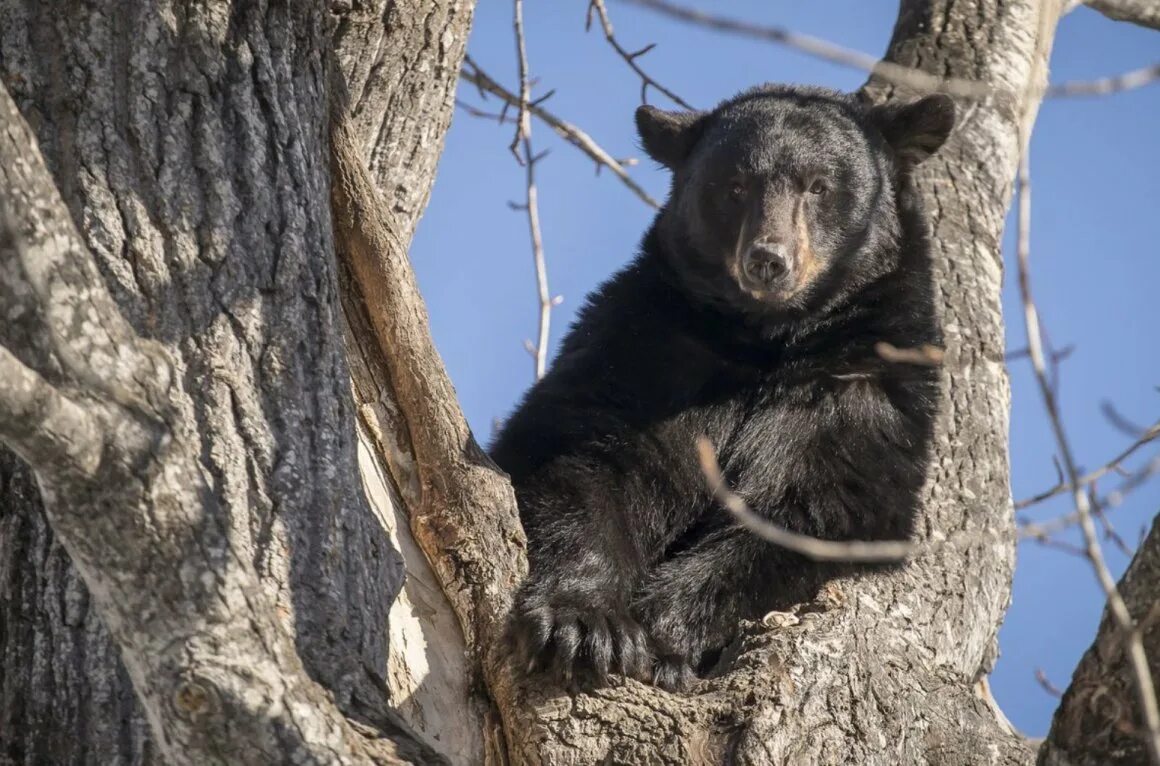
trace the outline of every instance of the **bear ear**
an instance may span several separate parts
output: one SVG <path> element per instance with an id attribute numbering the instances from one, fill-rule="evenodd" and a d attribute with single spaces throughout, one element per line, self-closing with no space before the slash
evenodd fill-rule
<path id="1" fill-rule="evenodd" d="M 943 145 L 955 124 L 955 107 L 951 97 L 941 94 L 935 94 L 907 104 L 898 105 L 890 104 L 872 108 L 872 116 L 883 136 L 893 149 L 901 164 L 904 171 L 916 166 L 931 156 Z"/>
<path id="2" fill-rule="evenodd" d="M 671 169 L 675 169 L 679 165 L 689 156 L 703 128 L 705 113 L 689 111 L 665 111 L 649 105 L 642 105 L 635 111 L 635 123 L 644 149 L 651 158 Z"/>

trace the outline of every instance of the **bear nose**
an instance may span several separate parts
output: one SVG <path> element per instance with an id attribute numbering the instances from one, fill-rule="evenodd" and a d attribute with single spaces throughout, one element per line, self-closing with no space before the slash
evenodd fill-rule
<path id="1" fill-rule="evenodd" d="M 785 274 L 789 269 L 788 248 L 783 243 L 765 242 L 759 242 L 752 245 L 746 256 L 744 267 L 749 276 L 763 284 L 771 284 Z"/>

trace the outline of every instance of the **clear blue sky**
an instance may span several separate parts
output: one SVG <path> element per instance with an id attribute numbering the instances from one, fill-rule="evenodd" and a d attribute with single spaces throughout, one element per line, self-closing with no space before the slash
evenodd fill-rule
<path id="1" fill-rule="evenodd" d="M 1076 346 L 1062 368 L 1062 407 L 1080 464 L 1094 469 L 1131 442 L 1101 415 L 1100 404 L 1107 399 L 1135 421 L 1151 424 L 1160 414 L 1160 357 L 1155 337 L 1160 315 L 1160 85 L 1106 97 L 1045 102 L 1032 141 L 1034 286 L 1043 319 L 1056 346 Z M 411 252 L 430 313 L 433 332 L 469 420 L 481 442 L 489 440 L 492 420 L 505 415 L 532 378 L 532 363 L 522 343 L 534 335 L 537 307 L 526 219 L 506 204 L 523 198 L 523 172 L 508 151 L 513 129 L 456 113 L 429 209 L 421 223 Z M 1019 546 L 1013 602 L 1000 635 L 1002 657 L 992 678 L 995 693 L 1011 721 L 1031 736 L 1045 733 L 1056 703 L 1034 680 L 1036 667 L 1062 688 L 1094 634 L 1104 601 L 1087 562 L 1067 553 L 1025 542 Z M 552 152 L 537 168 L 551 290 L 565 299 L 553 316 L 553 349 L 586 293 L 630 259 L 653 213 L 605 171 L 597 178 L 592 163 L 537 122 L 533 127 L 536 146 Z M 617 157 L 639 156 L 631 116 L 639 101 L 639 82 L 605 43 L 597 28 L 584 33 L 585 0 L 527 0 L 525 11 L 530 61 L 538 95 L 555 88 L 549 109 L 582 127 Z M 640 63 L 694 106 L 708 106 L 756 82 L 783 81 L 855 89 L 865 76 L 788 50 L 674 23 L 612 0 L 608 5 L 618 36 L 629 49 L 659 43 Z M 886 48 L 898 4 L 882 0 L 840 0 L 712 3 L 702 0 L 697 7 L 776 24 L 878 55 Z M 1062 21 L 1052 58 L 1052 81 L 1093 78 L 1143 66 L 1160 59 L 1160 34 L 1112 22 L 1083 7 Z M 1011 449 L 1014 496 L 1023 498 L 1056 482 L 1051 438 L 1027 362 L 1013 362 Z M 492 76 L 511 86 L 517 80 L 509 1 L 481 0 L 468 50 Z M 1114 526 L 1132 543 L 1160 508 L 1160 481 L 1138 491 L 1113 513 Z M 1004 239 L 1008 272 L 1004 292 L 1009 348 L 1024 346 L 1013 267 L 1013 230 Z M 668 177 L 645 161 L 631 172 L 656 198 L 664 197 Z M 1036 508 L 1032 517 L 1047 518 L 1068 510 L 1065 499 Z M 1107 554 L 1118 577 L 1128 560 L 1109 546 Z M 473 104 L 480 99 L 468 85 L 458 95 Z"/>

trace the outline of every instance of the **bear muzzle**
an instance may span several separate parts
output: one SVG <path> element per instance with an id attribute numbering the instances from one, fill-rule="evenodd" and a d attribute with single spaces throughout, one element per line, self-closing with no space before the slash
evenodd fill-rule
<path id="1" fill-rule="evenodd" d="M 745 287 L 756 292 L 780 292 L 790 287 L 792 282 L 793 260 L 791 249 L 785 243 L 766 240 L 758 240 L 751 245 L 742 258 L 741 274 Z"/>

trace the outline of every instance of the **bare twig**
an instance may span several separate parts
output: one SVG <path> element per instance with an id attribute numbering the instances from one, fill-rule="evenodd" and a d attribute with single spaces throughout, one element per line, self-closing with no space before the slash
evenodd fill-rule
<path id="1" fill-rule="evenodd" d="M 538 324 L 537 339 L 534 345 L 529 342 L 528 347 L 534 361 L 534 373 L 536 381 L 542 378 L 546 370 L 550 324 L 551 310 L 556 303 L 550 295 L 538 208 L 538 196 L 535 178 L 535 167 L 545 154 L 533 154 L 530 135 L 526 135 L 522 140 L 523 164 L 525 168 L 526 180 L 526 197 L 524 205 L 513 205 L 513 208 L 522 209 L 527 214 L 537 286 L 538 302 Z"/>
<path id="2" fill-rule="evenodd" d="M 1140 425 L 1118 411 L 1112 402 L 1106 400 L 1101 402 L 1100 409 L 1102 414 L 1109 423 L 1118 430 L 1127 435 L 1135 439 L 1141 438 L 1149 429 Z"/>
<path id="3" fill-rule="evenodd" d="M 1139 449 L 1160 437 L 1160 422 L 1157 422 L 1143 433 L 1135 442 L 1101 467 L 1083 476 L 1078 479 L 1078 488 L 1086 488 L 1093 483 L 1110 473 L 1118 471 L 1122 463 Z M 1065 492 L 1074 492 L 1077 487 L 1067 482 L 1061 482 L 1049 489 L 1030 497 L 1016 502 L 1014 506 L 1017 511 L 1042 502 Z"/>
<path id="4" fill-rule="evenodd" d="M 613 28 L 603 0 L 590 0 L 586 20 L 586 29 L 590 29 L 594 12 L 598 15 L 604 35 L 610 45 L 627 64 L 641 79 L 641 103 L 647 103 L 647 90 L 650 86 L 661 92 L 673 102 L 685 109 L 692 110 L 694 108 L 672 91 L 662 85 L 649 75 L 638 65 L 637 60 L 653 49 L 656 43 L 650 44 L 634 52 L 628 51 L 622 47 L 615 37 Z"/>
<path id="5" fill-rule="evenodd" d="M 1020 293 L 1023 305 L 1028 347 L 1043 402 L 1048 415 L 1072 494 L 1084 540 L 1086 555 L 1107 598 L 1109 612 L 1123 633 L 1127 655 L 1140 704 L 1142 721 L 1146 730 L 1147 746 L 1154 763 L 1160 764 L 1160 718 L 1155 689 L 1140 633 L 1105 562 L 1092 518 L 1090 492 L 1081 482 L 1048 376 L 1037 311 L 1031 294 L 1029 261 L 1030 249 L 1030 177 L 1028 153 L 1025 146 L 1020 163 L 1018 179 L 1017 258 Z"/>
<path id="6" fill-rule="evenodd" d="M 883 340 L 875 344 L 875 351 L 884 360 L 895 363 L 903 363 L 922 366 L 938 366 L 942 364 L 945 354 L 944 349 L 928 344 L 915 348 L 899 348 Z"/>
<path id="7" fill-rule="evenodd" d="M 537 284 L 538 306 L 537 339 L 534 345 L 529 343 L 529 351 L 533 359 L 535 380 L 541 379 L 546 371 L 551 313 L 554 304 L 550 295 L 538 206 L 538 192 L 535 179 L 535 165 L 547 153 L 535 154 L 532 147 L 530 113 L 531 103 L 530 88 L 522 12 L 523 5 L 522 0 L 514 0 L 514 27 L 520 79 L 520 92 L 518 98 L 517 130 L 510 148 L 517 161 L 525 168 L 526 194 L 524 205 L 512 205 L 513 209 L 520 209 L 526 212 L 532 249 L 534 269 Z"/>
<path id="8" fill-rule="evenodd" d="M 1101 514 L 1108 509 L 1115 508 L 1123 502 L 1125 496 L 1156 475 L 1160 474 L 1160 456 L 1156 456 L 1142 468 L 1128 476 L 1125 481 L 1102 497 L 1097 496 L 1092 507 L 1100 509 Z M 1079 514 L 1073 511 L 1047 521 L 1039 522 L 1020 521 L 1019 530 L 1020 537 L 1038 539 L 1055 534 L 1080 522 Z M 1071 490 L 1066 484 L 1061 484 L 1057 494 Z"/>
<path id="9" fill-rule="evenodd" d="M 864 562 L 887 562 L 904 560 L 914 552 L 917 546 L 909 541 L 836 541 L 824 540 L 790 531 L 774 524 L 753 512 L 741 497 L 729 490 L 717 461 L 713 444 L 704 436 L 697 438 L 697 446 L 700 465 L 713 494 L 736 519 L 743 526 L 764 539 L 808 558 L 819 561 Z"/>
<path id="10" fill-rule="evenodd" d="M 1160 62 L 1114 76 L 1087 81 L 1071 81 L 1049 86 L 1045 95 L 1049 97 L 1065 97 L 1098 96 L 1136 89 L 1160 80 Z"/>
<path id="11" fill-rule="evenodd" d="M 530 103 L 529 113 L 547 124 L 562 138 L 586 154 L 600 167 L 606 167 L 615 175 L 639 198 L 652 208 L 659 208 L 659 203 L 631 178 L 623 164 L 601 147 L 584 131 L 560 118 L 535 103 Z M 473 84 L 483 93 L 488 93 L 503 99 L 505 103 L 514 106 L 518 105 L 519 97 L 501 85 L 483 71 L 471 58 L 466 57 L 465 67 L 461 74 L 462 79 Z M 470 113 L 503 121 L 504 113 L 492 114 L 464 105 Z"/>
<path id="12" fill-rule="evenodd" d="M 1063 692 L 1054 684 L 1048 678 L 1042 668 L 1036 668 L 1035 673 L 1035 677 L 1040 686 L 1050 695 L 1057 698 L 1062 698 Z"/>
<path id="13" fill-rule="evenodd" d="M 525 37 L 523 29 L 523 0 L 513 0 L 513 23 L 517 54 L 519 78 L 518 111 L 516 119 L 516 131 L 509 148 L 516 160 L 522 164 L 525 160 L 521 156 L 518 148 L 521 141 L 529 137 L 530 133 L 529 105 L 531 100 Z"/>

